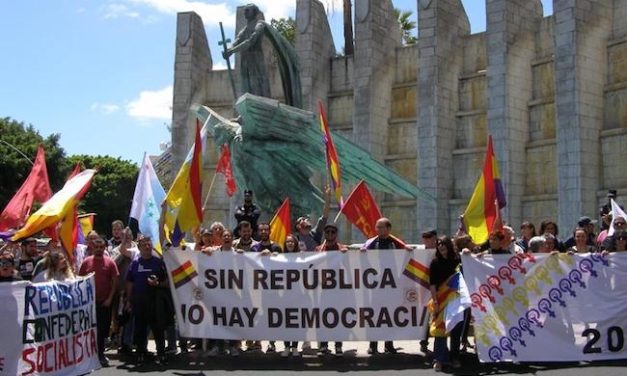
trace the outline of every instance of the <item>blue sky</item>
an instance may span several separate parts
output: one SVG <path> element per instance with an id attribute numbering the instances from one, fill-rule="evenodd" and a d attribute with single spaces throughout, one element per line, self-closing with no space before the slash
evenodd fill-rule
<path id="1" fill-rule="evenodd" d="M 170 106 L 172 97 L 174 46 L 177 11 L 195 10 L 203 17 L 214 61 L 214 69 L 224 66 L 217 43 L 219 36 L 218 22 L 223 21 L 227 26 L 227 36 L 234 36 L 235 7 L 251 1 L 187 0 L 66 0 L 49 1 L 29 0 L 11 1 L 0 1 L 0 14 L 4 15 L 0 27 L 0 62 L 0 115 L 33 125 L 45 136 L 54 133 L 61 133 L 61 144 L 69 154 L 106 154 L 140 163 L 144 152 L 158 155 L 160 143 L 169 141 L 170 136 L 166 126 L 171 122 Z M 294 15 L 295 0 L 261 0 L 256 1 L 268 19 Z M 337 49 L 341 50 L 343 42 L 341 0 L 320 0 L 326 5 Z M 473 33 L 485 30 L 485 0 L 462 0 L 470 19 Z M 395 7 L 416 12 L 417 0 L 393 0 Z M 552 13 L 552 0 L 543 0 L 545 15 Z"/>

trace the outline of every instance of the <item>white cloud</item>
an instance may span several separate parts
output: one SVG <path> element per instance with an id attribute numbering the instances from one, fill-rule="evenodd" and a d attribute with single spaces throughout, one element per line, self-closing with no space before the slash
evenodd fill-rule
<path id="1" fill-rule="evenodd" d="M 221 61 L 217 62 L 213 62 L 212 69 L 215 70 L 225 70 L 227 69 L 226 62 L 224 61 Z"/>
<path id="2" fill-rule="evenodd" d="M 114 113 L 120 110 L 120 106 L 115 104 L 111 104 L 95 102 L 90 106 L 90 110 L 93 111 L 99 112 L 105 115 L 109 115 Z"/>
<path id="3" fill-rule="evenodd" d="M 137 12 L 128 8 L 126 5 L 119 3 L 112 3 L 105 5 L 103 11 L 105 19 L 114 19 L 122 17 L 135 18 L 139 18 L 140 14 Z"/>
<path id="4" fill-rule="evenodd" d="M 212 25 L 217 25 L 221 21 L 228 26 L 233 26 L 235 22 L 234 10 L 230 8 L 226 2 L 215 2 L 209 3 L 200 1 L 178 0 L 126 0 L 131 4 L 138 6 L 146 6 L 165 14 L 175 14 L 178 12 L 193 11 L 199 14 L 205 24 Z"/>
<path id="5" fill-rule="evenodd" d="M 141 91 L 138 97 L 127 104 L 126 109 L 128 116 L 144 121 L 153 120 L 167 120 L 171 119 L 172 113 L 173 85 L 170 85 L 162 89 L 151 91 L 149 90 Z"/>

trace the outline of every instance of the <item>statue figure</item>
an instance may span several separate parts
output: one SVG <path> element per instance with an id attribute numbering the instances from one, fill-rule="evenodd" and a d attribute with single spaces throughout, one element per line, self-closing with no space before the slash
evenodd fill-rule
<path id="1" fill-rule="evenodd" d="M 235 104 L 235 108 L 240 117 L 237 121 L 227 120 L 209 108 L 202 106 L 196 110 L 196 115 L 207 127 L 206 131 L 212 133 L 216 145 L 228 144 L 231 151 L 233 174 L 238 186 L 254 190 L 257 199 L 256 203 L 263 212 L 273 213 L 286 197 L 290 197 L 293 217 L 321 211 L 323 200 L 321 190 L 310 182 L 314 171 L 326 171 L 325 154 L 318 117 L 313 113 L 282 104 L 275 100 L 256 96 L 248 93 L 241 96 Z M 348 187 L 349 182 L 354 184 L 363 179 L 372 189 L 406 197 L 410 197 L 433 201 L 432 196 L 422 190 L 370 156 L 367 151 L 354 144 L 340 134 L 332 132 L 334 141 L 340 157 L 343 183 Z"/>
<path id="2" fill-rule="evenodd" d="M 264 59 L 264 55 L 262 47 L 262 39 L 264 35 L 268 37 L 276 53 L 286 103 L 295 107 L 302 108 L 302 98 L 297 55 L 291 44 L 273 27 L 260 18 L 261 14 L 257 6 L 253 4 L 247 4 L 244 9 L 244 13 L 247 23 L 245 27 L 239 31 L 231 48 L 226 49 L 223 53 L 223 58 L 228 59 L 233 53 L 240 53 L 240 76 L 242 93 L 249 93 L 265 97 L 270 97 L 270 85 Z"/>

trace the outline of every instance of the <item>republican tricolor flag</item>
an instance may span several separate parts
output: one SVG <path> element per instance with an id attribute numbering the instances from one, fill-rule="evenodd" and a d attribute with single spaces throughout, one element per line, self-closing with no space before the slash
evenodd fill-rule
<path id="1" fill-rule="evenodd" d="M 63 221 L 60 232 L 60 237 L 64 247 L 71 257 L 77 240 L 77 226 L 78 220 L 76 216 L 76 206 L 89 187 L 96 170 L 91 169 L 87 169 L 70 178 L 61 190 L 53 195 L 40 209 L 29 217 L 25 224 L 12 238 L 16 240 L 30 236 L 39 232 L 61 221 Z"/>
<path id="2" fill-rule="evenodd" d="M 329 174 L 331 186 L 334 192 L 337 202 L 341 208 L 343 204 L 342 199 L 342 193 L 341 178 L 339 158 L 333 142 L 328 124 L 326 114 L 322 102 L 318 101 L 321 131 L 323 135 L 323 140 L 326 150 L 326 155 L 327 169 Z"/>
<path id="3" fill-rule="evenodd" d="M 498 225 L 499 209 L 506 206 L 505 196 L 499 173 L 498 163 L 494 154 L 492 141 L 492 137 L 489 135 L 485 160 L 482 173 L 463 216 L 463 221 L 467 232 L 471 237 L 475 244 L 481 244 L 487 241 L 490 233 L 494 230 L 495 224 Z"/>
<path id="4" fill-rule="evenodd" d="M 174 246 L 178 246 L 183 237 L 185 232 L 190 230 L 200 225 L 203 220 L 203 215 L 201 199 L 202 185 L 202 157 L 206 134 L 205 128 L 201 137 L 200 125 L 197 120 L 195 135 L 195 141 L 192 149 L 180 169 L 165 198 L 166 205 L 165 222 L 166 233 L 169 237 Z"/>

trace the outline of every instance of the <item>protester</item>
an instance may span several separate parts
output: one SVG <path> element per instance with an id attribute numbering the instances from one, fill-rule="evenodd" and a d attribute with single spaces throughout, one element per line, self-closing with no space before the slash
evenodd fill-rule
<path id="1" fill-rule="evenodd" d="M 230 356 L 236 357 L 240 356 L 239 341 L 233 340 L 212 340 L 212 346 L 207 355 L 210 356 L 215 356 L 220 354 L 222 348 L 228 347 L 228 352 Z M 233 253 L 237 251 L 233 246 L 233 236 L 231 231 L 225 229 L 222 233 L 222 245 L 216 247 L 205 249 L 201 252 L 209 256 L 211 256 L 215 252 L 231 252 Z"/>
<path id="2" fill-rule="evenodd" d="M 166 268 L 162 260 L 152 255 L 153 248 L 152 241 L 149 237 L 145 236 L 138 240 L 138 247 L 141 255 L 130 263 L 126 278 L 126 296 L 130 297 L 127 302 L 126 310 L 132 310 L 134 317 L 134 337 L 137 348 L 137 362 L 141 364 L 146 361 L 148 336 L 148 329 L 152 331 L 156 343 L 158 360 L 162 365 L 168 362 L 165 352 L 165 342 L 164 335 L 165 329 L 173 317 L 173 307 L 168 306 L 167 294 L 169 294 Z"/>
<path id="3" fill-rule="evenodd" d="M 525 221 L 520 225 L 521 234 L 520 238 L 517 239 L 516 243 L 524 252 L 528 251 L 528 244 L 531 239 L 532 238 L 537 235 L 535 226 L 532 222 Z"/>
<path id="4" fill-rule="evenodd" d="M 564 247 L 563 243 L 558 236 L 559 234 L 559 229 L 558 224 L 551 220 L 545 220 L 541 222 L 539 234 L 550 234 L 554 236 L 556 244 L 555 248 L 562 253 L 564 251 Z"/>
<path id="5" fill-rule="evenodd" d="M 280 253 L 282 252 L 281 246 L 277 244 L 270 239 L 270 228 L 269 224 L 265 223 L 259 223 L 258 228 L 260 240 L 255 244 L 251 248 L 251 252 L 257 252 L 266 255 Z"/>
<path id="6" fill-rule="evenodd" d="M 527 248 L 528 252 L 535 253 L 547 253 L 546 241 L 546 237 L 544 236 L 535 236 L 533 237 L 527 241 Z"/>
<path id="7" fill-rule="evenodd" d="M 124 228 L 124 224 L 123 221 L 119 220 L 114 220 L 111 225 L 112 235 L 112 236 L 108 241 L 108 245 L 110 249 L 111 250 L 115 248 L 121 244 L 123 235 Z"/>
<path id="8" fill-rule="evenodd" d="M 361 250 L 363 252 L 368 250 L 401 249 L 405 248 L 408 250 L 413 250 L 407 247 L 403 242 L 391 235 L 392 223 L 388 218 L 383 217 L 377 220 L 375 227 L 377 234 L 378 235 L 367 240 Z M 393 341 L 385 341 L 384 345 L 385 353 L 388 354 L 396 354 L 398 353 L 394 346 Z M 371 341 L 369 346 L 368 353 L 372 355 L 378 354 L 377 341 Z"/>
<path id="9" fill-rule="evenodd" d="M 15 269 L 14 257 L 12 253 L 8 251 L 3 251 L 0 254 L 0 282 L 12 282 L 21 280 L 21 278 L 18 274 Z"/>
<path id="10" fill-rule="evenodd" d="M 455 274 L 460 263 L 459 255 L 455 252 L 453 243 L 448 236 L 443 236 L 438 239 L 437 248 L 434 260 L 430 263 L 430 289 L 433 307 L 432 320 L 436 320 L 439 312 L 445 308 L 437 298 L 438 289 L 447 282 L 450 277 Z M 440 330 L 436 330 L 435 326 L 432 322 L 430 333 L 435 338 L 434 347 L 434 354 L 433 369 L 437 372 L 442 371 L 444 366 L 449 364 L 454 368 L 460 368 L 459 355 L 460 339 L 463 326 L 463 322 L 459 322 L 449 334 L 451 342 L 450 353 L 447 344 L 447 335 Z"/>
<path id="11" fill-rule="evenodd" d="M 233 247 L 239 252 L 249 252 L 253 246 L 256 242 L 253 238 L 253 231 L 251 223 L 247 221 L 243 221 L 239 223 L 240 237 L 233 242 Z"/>
<path id="12" fill-rule="evenodd" d="M 551 253 L 553 254 L 561 252 L 558 248 L 558 243 L 556 237 L 549 233 L 545 233 L 541 236 L 544 237 L 545 243 L 545 249 L 546 253 Z"/>
<path id="13" fill-rule="evenodd" d="M 116 265 L 114 261 L 104 254 L 106 244 L 103 239 L 96 239 L 94 243 L 93 255 L 86 257 L 80 267 L 79 275 L 84 276 L 90 273 L 95 273 L 94 277 L 96 294 L 96 310 L 98 341 L 98 355 L 100 363 L 104 367 L 109 366 L 109 361 L 104 353 L 105 349 L 105 340 L 109 335 L 112 314 L 111 309 L 116 289 L 119 273 Z"/>
<path id="14" fill-rule="evenodd" d="M 421 236 L 425 249 L 435 249 L 437 245 L 437 230 L 432 228 L 431 228 L 422 232 Z"/>
<path id="15" fill-rule="evenodd" d="M 501 249 L 506 250 L 510 254 L 521 254 L 526 251 L 516 242 L 516 235 L 512 227 L 508 226 L 503 226 L 503 232 L 505 236 L 501 242 Z"/>
<path id="16" fill-rule="evenodd" d="M 594 232 L 594 226 L 597 221 L 593 220 L 586 216 L 582 216 L 578 221 L 577 228 L 583 229 L 586 235 L 586 244 L 590 246 L 595 246 L 596 236 Z M 573 235 L 564 242 L 564 248 L 568 250 L 572 247 L 575 246 L 576 240 Z"/>
<path id="17" fill-rule="evenodd" d="M 299 253 L 298 240 L 295 235 L 289 233 L 286 237 L 283 248 L 283 253 Z M 291 355 L 294 357 L 300 357 L 301 355 L 298 350 L 298 341 L 294 341 L 290 342 L 288 341 L 284 341 L 284 350 L 280 353 L 281 357 L 286 358 Z"/>
<path id="18" fill-rule="evenodd" d="M 194 250 L 197 251 L 202 251 L 205 249 L 209 249 L 215 246 L 212 241 L 213 237 L 210 229 L 206 228 L 208 229 L 203 229 L 198 232 L 194 233 L 194 237 L 195 241 Z"/>
<path id="19" fill-rule="evenodd" d="M 324 240 L 321 245 L 316 248 L 316 251 L 320 252 L 333 251 L 339 251 L 343 253 L 347 252 L 348 248 L 346 245 L 342 244 L 337 241 L 338 235 L 338 226 L 334 223 L 327 223 L 324 227 Z M 319 348 L 319 353 L 323 355 L 331 353 L 330 352 L 327 341 L 321 341 Z M 344 344 L 340 341 L 335 341 L 335 355 L 342 355 L 343 351 L 342 346 Z"/>
<path id="20" fill-rule="evenodd" d="M 587 231 L 583 228 L 577 228 L 574 232 L 573 237 L 575 244 L 571 247 L 567 249 L 568 254 L 596 252 L 595 246 L 589 244 L 589 239 Z"/>
<path id="21" fill-rule="evenodd" d="M 324 203 L 322 216 L 318 220 L 315 227 L 312 230 L 312 225 L 309 217 L 305 216 L 299 217 L 296 222 L 297 235 L 299 242 L 299 249 L 310 252 L 315 251 L 316 247 L 322 242 L 324 225 L 325 227 L 330 210 L 330 200 L 331 190 L 327 185 L 324 190 Z"/>
<path id="22" fill-rule="evenodd" d="M 39 260 L 39 256 L 37 248 L 37 239 L 30 237 L 22 241 L 21 246 L 21 252 L 18 263 L 18 270 L 20 277 L 24 280 L 33 280 L 33 274 L 36 265 Z"/>
<path id="23" fill-rule="evenodd" d="M 627 231 L 621 229 L 616 231 L 613 235 L 612 239 L 608 246 L 605 250 L 605 253 L 610 252 L 623 252 L 627 251 Z"/>
<path id="24" fill-rule="evenodd" d="M 617 217 L 613 219 L 610 229 L 613 229 L 614 231 L 612 235 L 609 235 L 609 229 L 602 232 L 597 238 L 597 246 L 600 250 L 604 250 L 610 248 L 612 244 L 616 235 L 616 232 L 621 231 L 627 230 L 627 219 L 618 215 Z M 605 232 L 605 236 L 600 236 Z"/>
<path id="25" fill-rule="evenodd" d="M 502 230 L 495 230 L 490 233 L 489 238 L 489 247 L 486 253 L 493 254 L 510 254 L 509 249 L 504 249 L 504 243 L 508 243 L 505 238 L 509 235 Z"/>
<path id="26" fill-rule="evenodd" d="M 437 239 L 437 230 L 433 228 L 429 228 L 422 232 L 421 236 L 425 249 L 435 249 L 437 246 L 438 237 Z M 426 355 L 430 353 L 428 346 L 429 342 L 429 333 L 427 333 L 426 338 L 419 342 L 420 347 L 420 351 Z"/>
<path id="27" fill-rule="evenodd" d="M 132 352 L 133 338 L 133 321 L 132 312 L 128 312 L 124 310 L 128 297 L 126 294 L 126 275 L 132 261 L 139 256 L 139 250 L 136 243 L 133 240 L 133 235 L 130 228 L 126 227 L 122 232 L 120 244 L 111 251 L 115 256 L 114 261 L 119 273 L 116 285 L 116 294 L 114 298 L 114 304 L 112 308 L 117 314 L 113 316 L 114 329 L 113 332 L 115 337 L 117 337 L 120 345 L 118 352 L 121 355 L 128 355 Z"/>
<path id="28" fill-rule="evenodd" d="M 33 279 L 33 282 L 40 282 L 53 281 L 51 280 L 62 282 L 70 281 L 75 279 L 75 275 L 64 251 L 60 251 L 56 252 L 49 252 L 46 257 L 47 258 L 46 262 L 47 268 Z"/>

